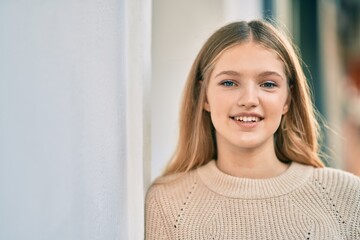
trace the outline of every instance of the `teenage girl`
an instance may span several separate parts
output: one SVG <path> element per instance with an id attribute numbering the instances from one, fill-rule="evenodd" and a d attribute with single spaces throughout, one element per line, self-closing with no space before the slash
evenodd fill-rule
<path id="1" fill-rule="evenodd" d="M 203 46 L 193 64 L 186 83 L 181 109 L 180 132 L 178 147 L 163 176 L 157 179 L 148 191 L 146 201 L 146 239 L 248 239 L 360 239 L 360 178 L 340 170 L 325 168 L 319 157 L 318 135 L 319 130 L 307 82 L 297 54 L 290 40 L 279 30 L 270 24 L 263 21 L 243 22 L 230 23 L 216 31 Z"/>

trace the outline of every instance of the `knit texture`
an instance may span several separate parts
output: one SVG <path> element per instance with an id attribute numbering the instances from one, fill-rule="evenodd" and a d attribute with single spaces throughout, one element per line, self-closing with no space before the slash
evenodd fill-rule
<path id="1" fill-rule="evenodd" d="M 249 179 L 230 176 L 220 171 L 214 160 L 201 167 L 188 173 L 177 176 L 164 177 L 155 182 L 148 191 L 146 199 L 146 240 L 177 239 L 195 240 L 202 239 L 301 239 L 309 240 L 314 239 L 324 240 L 337 239 L 360 239 L 360 178 L 340 170 L 328 168 L 315 168 L 293 162 L 285 172 L 279 176 L 266 179 Z"/>

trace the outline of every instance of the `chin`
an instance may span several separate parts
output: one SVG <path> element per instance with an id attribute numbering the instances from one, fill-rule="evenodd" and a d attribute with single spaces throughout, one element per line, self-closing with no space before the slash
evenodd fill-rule
<path id="1" fill-rule="evenodd" d="M 240 142 L 242 143 L 238 142 L 234 144 L 234 145 L 240 149 L 249 149 L 247 150 L 255 149 L 261 146 L 261 143 L 257 142 L 253 141 L 255 142 L 250 141 L 252 142 L 246 141 L 248 142 Z"/>

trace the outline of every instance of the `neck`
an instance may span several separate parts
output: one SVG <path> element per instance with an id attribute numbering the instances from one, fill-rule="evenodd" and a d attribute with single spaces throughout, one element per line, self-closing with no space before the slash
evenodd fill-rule
<path id="1" fill-rule="evenodd" d="M 218 146 L 218 152 L 217 167 L 223 172 L 229 175 L 246 178 L 269 178 L 277 176 L 281 174 L 288 168 L 288 164 L 281 162 L 276 156 L 273 144 L 268 146 L 263 146 L 262 148 L 250 149 L 241 149 L 237 148 L 231 149 L 222 149 L 221 146 Z"/>

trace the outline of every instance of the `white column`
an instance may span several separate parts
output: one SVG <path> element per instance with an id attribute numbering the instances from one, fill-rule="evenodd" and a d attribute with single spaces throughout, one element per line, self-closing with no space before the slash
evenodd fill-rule
<path id="1" fill-rule="evenodd" d="M 150 119 L 150 91 L 151 69 L 150 61 L 151 45 L 151 0 L 126 0 L 126 30 L 125 34 L 126 38 L 126 90 L 127 94 L 126 103 L 126 129 L 127 139 L 126 143 L 127 149 L 127 166 L 126 170 L 127 180 L 127 199 L 128 239 L 144 239 L 144 194 L 150 182 Z"/>
<path id="2" fill-rule="evenodd" d="M 50 239 L 54 240 L 73 239 L 143 239 L 143 197 L 145 174 L 143 163 L 144 159 L 148 162 L 149 114 L 148 102 L 150 69 L 150 1 L 112 0 L 64 0 L 44 1 L 40 0 L 26 1 L 2 0 L 0 4 L 0 239 L 14 240 L 21 239 Z"/>

